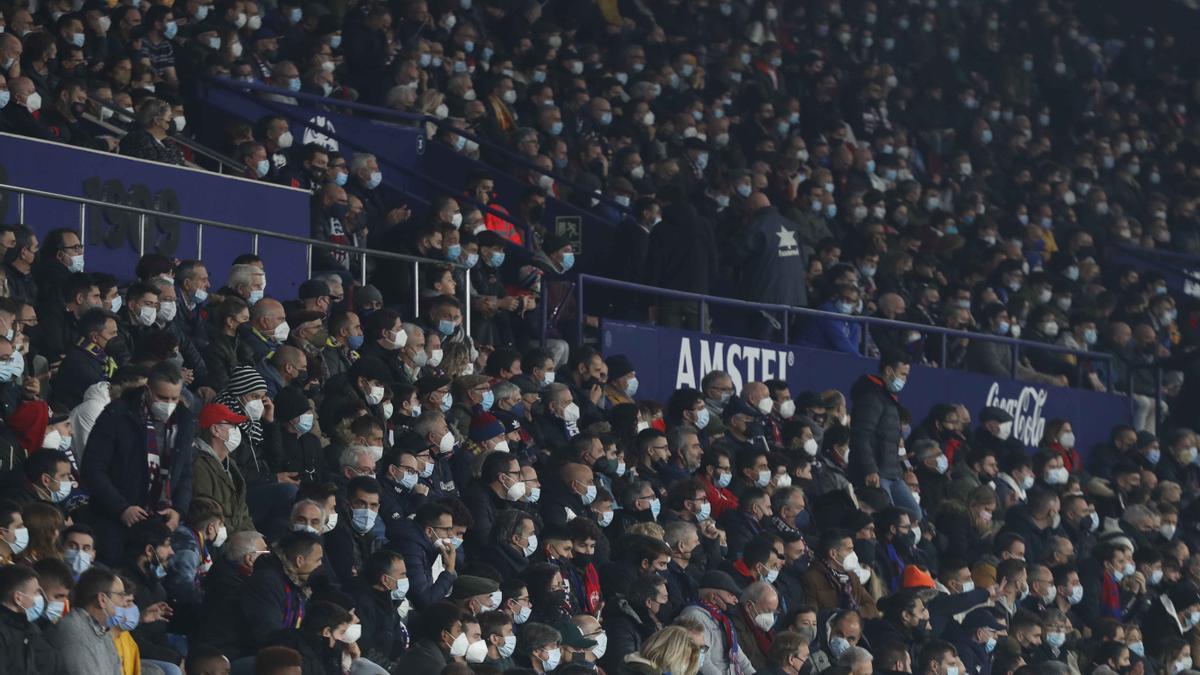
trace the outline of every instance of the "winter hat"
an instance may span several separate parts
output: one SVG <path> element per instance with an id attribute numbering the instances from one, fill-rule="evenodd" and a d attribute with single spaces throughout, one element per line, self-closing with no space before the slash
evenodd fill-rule
<path id="1" fill-rule="evenodd" d="M 472 418 L 469 431 L 469 438 L 473 441 L 479 443 L 501 436 L 505 433 L 504 425 L 491 413 L 484 412 Z"/>
<path id="2" fill-rule="evenodd" d="M 245 395 L 257 391 L 267 391 L 267 385 L 265 380 L 253 366 L 243 365 L 235 368 L 232 373 L 224 390 L 228 394 L 236 397 Z"/>
<path id="3" fill-rule="evenodd" d="M 290 421 L 311 410 L 311 406 L 307 398 L 298 388 L 291 386 L 286 386 L 281 388 L 274 399 L 276 420 L 285 425 Z"/>

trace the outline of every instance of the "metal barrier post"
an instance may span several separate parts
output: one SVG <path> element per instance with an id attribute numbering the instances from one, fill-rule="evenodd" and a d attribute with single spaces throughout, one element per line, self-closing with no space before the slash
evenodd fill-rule
<path id="1" fill-rule="evenodd" d="M 18 224 L 25 225 L 25 193 L 18 193 Z"/>
<path id="2" fill-rule="evenodd" d="M 1154 415 L 1154 426 L 1151 433 L 1158 433 L 1158 429 L 1160 422 L 1160 412 L 1162 404 L 1163 369 L 1161 364 L 1155 364 L 1155 395 L 1153 415 Z"/>
<path id="3" fill-rule="evenodd" d="M 464 269 L 464 307 L 466 335 L 471 336 L 472 316 L 472 310 L 471 285 L 470 268 Z"/>
<path id="4" fill-rule="evenodd" d="M 306 246 L 306 269 L 307 271 L 306 278 L 312 278 L 312 265 L 313 247 L 311 243 Z"/>
<path id="5" fill-rule="evenodd" d="M 138 247 L 139 257 L 144 256 L 145 252 L 145 241 L 146 219 L 146 214 L 144 213 L 139 214 L 139 243 Z"/>
<path id="6" fill-rule="evenodd" d="M 943 334 L 939 336 L 940 338 L 940 368 L 948 368 L 948 340 L 949 336 Z"/>
<path id="7" fill-rule="evenodd" d="M 203 243 L 204 229 L 204 225 L 197 223 L 197 239 L 196 260 L 202 260 Z"/>
<path id="8" fill-rule="evenodd" d="M 576 298 L 577 304 L 576 308 L 577 318 L 577 334 L 576 338 L 582 345 L 584 332 L 584 315 L 583 311 L 584 291 L 584 276 L 580 274 L 576 290 Z"/>
<path id="9" fill-rule="evenodd" d="M 413 260 L 413 298 L 414 302 L 413 309 L 414 316 L 419 316 L 420 312 L 420 296 L 419 273 L 419 262 Z"/>
<path id="10" fill-rule="evenodd" d="M 548 291 L 546 283 L 541 283 L 539 290 L 539 309 L 541 320 L 540 322 L 541 326 L 540 343 L 541 348 L 545 349 L 548 341 Z"/>
<path id="11" fill-rule="evenodd" d="M 80 203 L 79 208 L 79 237 L 81 249 L 86 251 L 86 224 L 87 220 L 86 215 L 86 205 Z"/>
<path id="12" fill-rule="evenodd" d="M 365 254 L 359 256 L 361 262 L 360 267 L 360 285 L 365 286 L 367 283 L 367 259 Z"/>
<path id="13" fill-rule="evenodd" d="M 790 312 L 785 309 L 782 315 L 783 321 L 782 330 L 783 340 L 784 344 L 790 344 Z"/>
<path id="14" fill-rule="evenodd" d="M 253 254 L 258 255 L 259 249 L 259 234 L 254 234 L 252 238 L 252 250 Z"/>

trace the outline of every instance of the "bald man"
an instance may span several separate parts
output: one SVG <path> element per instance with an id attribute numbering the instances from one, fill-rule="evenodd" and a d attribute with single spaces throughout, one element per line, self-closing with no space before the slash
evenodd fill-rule
<path id="1" fill-rule="evenodd" d="M 592 512 L 588 507 L 594 500 L 598 489 L 594 483 L 594 475 L 591 468 L 581 463 L 567 463 L 560 470 L 556 480 L 551 481 L 542 500 L 542 515 L 546 523 L 563 525 L 575 516 L 587 517 Z"/>
<path id="2" fill-rule="evenodd" d="M 747 200 L 748 221 L 740 236 L 733 240 L 731 248 L 732 259 L 741 272 L 741 295 L 750 301 L 793 306 L 804 306 L 808 304 L 806 277 L 808 255 L 799 242 L 796 223 L 783 216 L 763 192 L 754 192 Z M 752 335 L 770 341 L 782 332 L 777 319 L 755 314 L 751 322 Z"/>
<path id="3" fill-rule="evenodd" d="M 882 352 L 901 350 L 906 350 L 909 343 L 920 339 L 921 334 L 903 329 L 872 325 L 869 329 L 871 338 Z M 904 298 L 893 292 L 881 294 L 877 302 L 876 317 L 899 321 L 904 319 L 907 307 Z"/>
<path id="4" fill-rule="evenodd" d="M 239 345 L 239 355 L 245 363 L 257 364 L 263 360 L 271 357 L 290 334 L 290 328 L 286 322 L 284 309 L 280 302 L 271 298 L 263 298 L 251 307 L 249 322 L 241 328 L 241 341 Z"/>
<path id="5" fill-rule="evenodd" d="M 7 130 L 21 135 L 49 140 L 55 140 L 48 128 L 34 115 L 41 110 L 42 102 L 40 94 L 36 90 L 33 81 L 26 77 L 15 77 L 8 80 L 8 87 L 11 97 L 10 103 L 2 110 L 4 126 Z"/>

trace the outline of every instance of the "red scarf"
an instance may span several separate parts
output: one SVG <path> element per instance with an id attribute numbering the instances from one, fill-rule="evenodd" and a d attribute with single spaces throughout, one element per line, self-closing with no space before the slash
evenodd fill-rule
<path id="1" fill-rule="evenodd" d="M 754 621 L 752 617 L 746 613 L 745 605 L 741 605 L 740 610 L 749 629 L 756 642 L 757 647 L 764 656 L 769 654 L 773 638 L 773 631 L 762 631 Z"/>
<path id="2" fill-rule="evenodd" d="M 585 613 L 598 616 L 602 605 L 602 597 L 600 581 L 593 563 L 589 563 L 584 570 L 583 579 L 584 592 L 583 595 L 584 605 L 582 609 Z"/>
<path id="3" fill-rule="evenodd" d="M 1120 589 L 1110 573 L 1105 573 L 1102 579 L 1102 587 L 1101 606 L 1102 614 L 1113 617 L 1118 620 L 1121 620 L 1120 601 Z"/>
<path id="4" fill-rule="evenodd" d="M 698 600 L 697 605 L 707 613 L 713 621 L 719 624 L 724 635 L 725 639 L 727 662 L 733 665 L 739 673 L 737 654 L 739 650 L 736 635 L 731 622 L 726 614 L 714 605 L 703 600 Z"/>

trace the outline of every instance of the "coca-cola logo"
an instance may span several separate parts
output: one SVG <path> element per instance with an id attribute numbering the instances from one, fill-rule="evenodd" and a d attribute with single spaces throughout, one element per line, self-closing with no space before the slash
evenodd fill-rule
<path id="1" fill-rule="evenodd" d="M 988 391 L 985 405 L 1002 409 L 1011 415 L 1014 419 L 1012 437 L 1030 447 L 1036 447 L 1042 437 L 1046 422 L 1043 411 L 1048 398 L 1048 390 L 1025 385 L 1015 397 L 1006 397 L 1001 394 L 999 382 L 993 382 Z"/>

